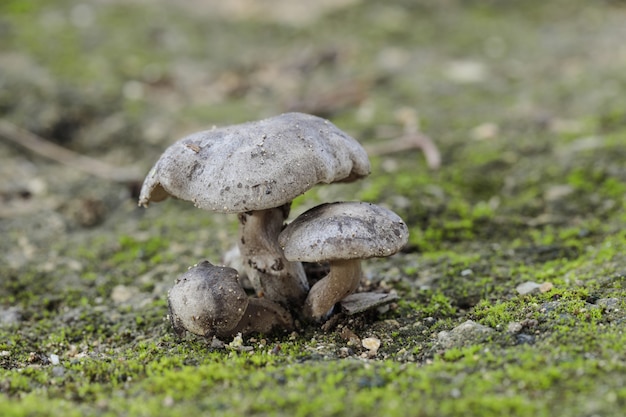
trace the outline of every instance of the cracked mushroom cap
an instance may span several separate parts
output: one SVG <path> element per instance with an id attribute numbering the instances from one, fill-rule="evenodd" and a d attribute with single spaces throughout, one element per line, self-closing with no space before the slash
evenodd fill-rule
<path id="1" fill-rule="evenodd" d="M 337 202 L 323 204 L 310 209 L 299 216 L 283 230 L 279 236 L 279 243 L 283 248 L 286 259 L 291 261 L 312 262 L 358 259 L 390 256 L 399 251 L 408 242 L 408 228 L 402 219 L 395 213 L 387 209 L 370 203 L 360 202 Z"/>
<path id="2" fill-rule="evenodd" d="M 360 144 L 327 120 L 303 113 L 287 113 L 272 118 L 195 133 L 176 142 L 166 150 L 147 175 L 140 193 L 139 204 L 145 206 L 151 201 L 161 201 L 170 195 L 185 200 L 192 201 L 198 208 L 225 213 L 234 213 L 266 209 L 281 206 L 320 183 L 347 182 L 367 176 L 370 171 L 368 156 Z"/>
<path id="3" fill-rule="evenodd" d="M 238 272 L 231 268 L 214 266 L 209 261 L 204 261 L 192 267 L 178 278 L 168 294 L 168 300 L 170 319 L 176 333 L 180 335 L 186 330 L 197 335 L 209 337 L 215 335 L 226 334 L 236 328 L 244 314 L 249 302 L 247 295 L 238 282 Z"/>

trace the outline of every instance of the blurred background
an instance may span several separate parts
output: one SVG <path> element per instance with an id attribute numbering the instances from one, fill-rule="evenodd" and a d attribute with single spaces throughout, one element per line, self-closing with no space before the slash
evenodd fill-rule
<path id="1" fill-rule="evenodd" d="M 170 283 L 171 274 L 204 257 L 216 259 L 233 244 L 234 218 L 202 212 L 185 203 L 172 201 L 136 209 L 136 193 L 146 172 L 170 143 L 194 131 L 272 116 L 287 111 L 302 111 L 326 117 L 370 148 L 373 167 L 371 177 L 357 184 L 316 188 L 295 202 L 295 212 L 322 201 L 359 199 L 383 204 L 398 212 L 408 222 L 412 236 L 406 254 L 468 249 L 491 243 L 516 246 L 543 244 L 571 238 L 584 239 L 557 251 L 555 256 L 567 255 L 623 225 L 626 184 L 624 136 L 626 132 L 626 10 L 623 2 L 569 0 L 516 2 L 451 0 L 433 2 L 414 0 L 223 1 L 71 0 L 31 1 L 3 0 L 0 4 L 0 190 L 1 274 L 14 280 L 28 271 L 65 271 L 57 282 L 95 280 L 97 292 L 108 296 L 113 285 L 133 283 L 142 273 L 148 293 L 158 298 L 163 294 L 154 288 L 154 273 Z M 387 146 L 410 130 L 429 136 L 441 153 L 441 167 L 430 166 L 419 148 L 395 152 Z M 445 273 L 421 274 L 426 281 Z M 21 296 L 7 285 L 12 300 Z M 81 160 L 81 154 L 106 165 Z"/>

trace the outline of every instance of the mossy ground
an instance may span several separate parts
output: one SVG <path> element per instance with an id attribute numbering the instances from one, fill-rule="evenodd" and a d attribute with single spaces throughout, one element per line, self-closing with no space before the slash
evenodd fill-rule
<path id="1" fill-rule="evenodd" d="M 245 339 L 242 346 L 222 347 L 191 337 L 178 341 L 167 322 L 165 295 L 176 275 L 203 258 L 216 262 L 235 241 L 235 217 L 197 211 L 184 202 L 170 201 L 139 210 L 133 197 L 137 185 L 114 184 L 81 174 L 12 145 L 0 148 L 0 416 L 109 415 L 462 416 L 622 416 L 626 407 L 626 98 L 625 4 L 619 1 L 489 2 L 355 1 L 334 9 L 319 2 L 305 13 L 289 12 L 288 1 L 274 12 L 248 13 L 254 2 L 227 12 L 212 0 L 198 10 L 157 2 L 8 1 L 0 3 L 0 110 L 2 117 L 71 149 L 117 165 L 137 164 L 146 172 L 167 144 L 186 133 L 217 125 L 257 119 L 291 109 L 321 113 L 365 143 L 378 143 L 403 133 L 398 113 L 409 108 L 418 113 L 421 129 L 434 138 L 444 156 L 441 170 L 429 170 L 418 152 L 372 156 L 372 176 L 357 184 L 316 188 L 294 202 L 294 213 L 325 200 L 358 199 L 384 204 L 400 214 L 411 228 L 411 243 L 401 255 L 365 263 L 366 284 L 396 290 L 402 299 L 388 311 L 340 318 L 323 329 L 310 325 L 293 334 L 265 335 Z M 470 319 L 493 330 L 488 336 L 445 346 L 438 335 Z M 547 292 L 518 295 L 516 285 L 530 281 L 553 284 Z M 376 337 L 383 342 L 376 355 L 370 355 L 354 338 Z"/>

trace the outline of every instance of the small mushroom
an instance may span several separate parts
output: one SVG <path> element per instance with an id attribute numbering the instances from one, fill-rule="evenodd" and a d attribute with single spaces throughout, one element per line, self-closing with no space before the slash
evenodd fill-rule
<path id="1" fill-rule="evenodd" d="M 268 119 L 195 133 L 176 142 L 166 150 L 147 175 L 140 194 L 139 205 L 146 206 L 152 201 L 160 201 L 170 196 L 191 201 L 199 208 L 224 213 L 238 213 L 240 225 L 240 238 L 238 243 L 248 277 L 258 294 L 290 306 L 300 305 L 306 296 L 309 287 L 301 263 L 287 261 L 276 240 L 290 211 L 291 201 L 317 184 L 354 181 L 369 174 L 370 166 L 366 152 L 359 143 L 325 119 L 301 113 L 288 113 Z"/>
<path id="2" fill-rule="evenodd" d="M 373 204 L 360 202 L 337 202 L 323 204 L 304 212 L 285 228 L 279 236 L 279 243 L 283 248 L 285 256 L 289 261 L 312 262 L 328 261 L 330 265 L 330 272 L 312 287 L 305 301 L 304 310 L 305 316 L 319 321 L 331 313 L 334 305 L 357 289 L 361 278 L 361 260 L 373 257 L 385 257 L 397 253 L 408 241 L 408 228 L 398 215 L 387 209 Z"/>
<path id="3" fill-rule="evenodd" d="M 177 279 L 174 286 L 168 293 L 168 302 L 170 319 L 176 335 L 182 336 L 187 331 L 205 337 L 231 337 L 238 333 L 247 334 L 256 332 L 267 333 L 278 328 L 288 330 L 293 329 L 293 321 L 289 313 L 278 304 L 266 299 L 249 298 L 238 282 L 238 272 L 231 268 L 214 266 L 209 261 L 203 261 L 188 270 Z"/>

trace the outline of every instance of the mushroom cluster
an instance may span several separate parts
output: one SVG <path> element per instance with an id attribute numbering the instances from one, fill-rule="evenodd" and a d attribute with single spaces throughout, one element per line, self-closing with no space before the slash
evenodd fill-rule
<path id="1" fill-rule="evenodd" d="M 303 214 L 285 227 L 293 199 L 318 184 L 355 181 L 371 173 L 367 153 L 360 144 L 327 120 L 303 113 L 287 113 L 272 118 L 199 132 L 180 139 L 169 147 L 150 170 L 140 192 L 139 205 L 143 206 L 172 197 L 193 202 L 196 207 L 211 211 L 237 214 L 240 226 L 238 245 L 245 271 L 256 293 L 256 297 L 248 297 L 239 283 L 235 269 L 216 267 L 205 260 L 178 278 L 168 296 L 171 322 L 177 334 L 185 330 L 204 336 L 227 336 L 237 332 L 264 332 L 274 328 L 292 328 L 291 313 L 308 320 L 322 320 L 336 303 L 357 289 L 361 274 L 358 259 L 392 255 L 406 243 L 408 235 L 406 226 L 398 216 L 388 210 L 367 203 L 336 203 L 319 206 Z M 330 273 L 310 289 L 302 262 L 330 261 Z M 314 240 L 307 242 L 304 235 L 314 236 Z"/>

